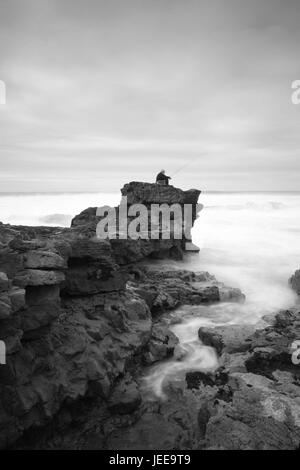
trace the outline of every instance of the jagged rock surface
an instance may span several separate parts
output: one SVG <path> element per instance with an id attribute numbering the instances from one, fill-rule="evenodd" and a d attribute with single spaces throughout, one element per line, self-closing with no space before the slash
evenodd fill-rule
<path id="1" fill-rule="evenodd" d="M 192 449 L 292 449 L 299 447 L 300 421 L 299 367 L 291 361 L 291 344 L 299 339 L 300 313 L 297 309 L 279 313 L 270 326 L 259 331 L 245 325 L 200 329 L 199 336 L 202 342 L 215 347 L 220 357 L 220 368 L 211 374 L 191 370 L 179 381 L 168 385 L 168 401 L 145 401 L 139 388 L 138 375 L 145 365 L 150 366 L 173 355 L 179 340 L 160 319 L 160 315 L 185 304 L 197 305 L 226 300 L 244 302 L 244 297 L 240 290 L 228 288 L 207 273 L 173 269 L 149 260 L 153 258 L 181 257 L 184 249 L 181 240 L 99 240 L 95 236 L 97 222 L 96 209 L 90 208 L 74 218 L 70 229 L 42 227 L 19 227 L 0 224 L 0 339 L 5 341 L 7 348 L 7 365 L 0 368 L 0 447 L 14 446 L 18 448 L 127 449 L 181 450 Z M 198 190 L 187 191 L 143 183 L 130 183 L 121 190 L 129 205 L 143 202 L 148 208 L 151 203 L 193 203 L 195 221 Z"/>
<path id="2" fill-rule="evenodd" d="M 139 261 L 146 257 L 161 259 L 165 258 L 182 259 L 183 253 L 186 249 L 187 243 L 191 243 L 191 236 L 190 232 L 198 213 L 203 206 L 197 204 L 198 198 L 201 192 L 197 190 L 182 191 L 181 189 L 170 186 L 161 186 L 156 184 L 136 182 L 131 182 L 123 187 L 121 191 L 123 198 L 127 198 L 125 205 L 127 212 L 133 204 L 143 204 L 147 210 L 145 217 L 149 229 L 146 235 L 146 239 L 140 238 L 136 240 L 119 238 L 120 234 L 117 226 L 116 239 L 111 241 L 111 245 L 119 264 L 126 264 Z M 158 232 L 159 239 L 154 239 L 150 231 L 150 224 L 151 220 L 150 211 L 151 204 L 176 204 L 182 208 L 186 205 L 191 205 L 191 216 L 190 225 L 184 228 L 183 223 L 179 221 L 180 227 L 180 231 L 183 235 L 181 239 L 174 238 L 174 227 L 167 233 L 168 238 L 163 240 L 162 229 L 158 223 Z M 73 219 L 71 225 L 73 227 L 80 227 L 85 233 L 90 234 L 95 233 L 97 224 L 104 218 L 96 215 L 97 208 L 88 208 Z M 128 216 L 128 225 L 132 220 L 134 216 Z M 118 215 L 121 206 L 115 209 Z M 198 251 L 196 246 L 193 251 Z"/>
<path id="3" fill-rule="evenodd" d="M 96 237 L 96 209 L 88 209 L 74 219 L 71 228 L 13 226 L 0 223 L 0 339 L 6 343 L 7 364 L 0 367 L 0 448 L 11 444 L 27 430 L 40 427 L 48 423 L 63 407 L 79 401 L 82 397 L 96 396 L 105 401 L 111 396 L 110 409 L 118 410 L 118 389 L 112 394 L 115 384 L 124 384 L 121 377 L 126 376 L 127 410 L 139 405 L 139 399 L 127 370 L 131 363 L 151 349 L 153 354 L 152 360 L 166 355 L 173 348 L 170 344 L 163 352 L 157 343 L 163 338 L 154 334 L 149 306 L 142 296 L 132 288 L 127 288 L 127 282 L 131 277 L 127 264 L 151 256 L 182 256 L 181 240 L 103 240 Z M 199 191 L 184 192 L 172 187 L 162 189 L 150 184 L 131 183 L 123 189 L 133 204 L 141 196 L 145 203 L 151 203 L 155 194 L 156 202 L 197 203 Z"/>
<path id="4" fill-rule="evenodd" d="M 300 373 L 299 366 L 293 363 L 291 347 L 294 341 L 300 340 L 300 311 L 296 309 L 290 311 L 282 311 L 276 315 L 271 326 L 253 331 L 252 326 L 234 325 L 228 327 L 200 328 L 199 336 L 204 344 L 215 346 L 220 355 L 221 368 L 210 379 L 210 386 L 215 388 L 215 394 L 207 403 L 206 431 L 201 442 L 201 448 L 218 449 L 261 449 L 297 449 L 299 445 L 300 433 Z M 220 384 L 220 374 L 223 378 Z"/>

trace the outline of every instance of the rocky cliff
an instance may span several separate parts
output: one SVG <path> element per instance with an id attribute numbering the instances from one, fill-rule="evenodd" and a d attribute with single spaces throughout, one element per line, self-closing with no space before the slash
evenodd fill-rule
<path id="1" fill-rule="evenodd" d="M 170 186 L 163 186 L 155 184 L 136 182 L 132 182 L 127 184 L 121 189 L 122 199 L 121 203 L 129 213 L 127 222 L 127 226 L 134 218 L 130 213 L 130 209 L 135 205 L 143 205 L 147 211 L 145 215 L 141 214 L 141 223 L 146 222 L 148 229 L 146 233 L 136 240 L 130 238 L 122 239 L 120 234 L 120 230 L 117 223 L 115 239 L 110 238 L 110 243 L 115 256 L 121 265 L 139 261 L 146 257 L 161 259 L 165 258 L 182 259 L 184 251 L 198 251 L 198 248 L 192 245 L 191 240 L 191 229 L 197 217 L 198 212 L 204 207 L 197 203 L 201 191 L 195 189 L 186 191 Z M 176 205 L 181 208 L 184 215 L 184 207 L 191 208 L 191 215 L 190 220 L 184 220 L 184 216 L 177 222 L 180 224 L 179 231 L 183 235 L 177 240 L 174 235 L 176 228 L 174 224 L 174 216 L 171 222 L 170 230 L 165 233 L 166 237 L 164 239 L 164 232 L 161 222 L 157 221 L 157 239 L 154 238 L 153 221 L 153 212 L 151 220 L 151 205 L 167 205 L 170 207 Z M 103 217 L 97 216 L 97 207 L 86 209 L 72 220 L 71 226 L 91 236 L 95 234 L 97 225 Z M 117 219 L 119 214 L 121 205 L 116 208 Z"/>
<path id="2" fill-rule="evenodd" d="M 0 340 L 5 341 L 7 352 L 7 365 L 0 364 L 0 447 L 48 449 L 162 449 L 298 449 L 300 439 L 300 419 L 299 365 L 292 355 L 298 358 L 297 345 L 300 340 L 300 313 L 298 307 L 269 316 L 258 330 L 250 325 L 233 325 L 199 329 L 199 340 L 205 345 L 213 347 L 218 355 L 219 367 L 211 374 L 190 369 L 167 386 L 168 400 L 148 400 L 140 386 L 145 369 L 173 355 L 179 363 L 185 354 L 169 327 L 171 320 L 180 321 L 180 305 L 200 305 L 229 300 L 241 302 L 245 299 L 239 289 L 227 288 L 208 273 L 169 268 L 169 263 L 154 261 L 163 258 L 183 258 L 188 237 L 181 239 L 164 239 L 159 226 L 159 239 L 143 238 L 129 241 L 117 235 L 113 240 L 96 238 L 96 228 L 100 219 L 95 208 L 89 208 L 74 218 L 71 228 L 25 227 L 0 224 Z M 151 204 L 192 204 L 192 224 L 197 216 L 199 191 L 187 191 L 143 183 L 130 183 L 121 190 L 128 209 L 135 204 L 144 204 L 148 211 L 143 215 L 148 219 Z M 289 281 L 299 295 L 299 272 Z"/>
<path id="3" fill-rule="evenodd" d="M 165 328 L 153 324 L 153 316 L 184 303 L 200 304 L 219 300 L 229 294 L 238 300 L 244 298 L 238 290 L 228 290 L 207 273 L 175 272 L 156 273 L 136 263 L 154 258 L 173 257 L 182 258 L 187 239 L 127 240 L 120 239 L 104 240 L 96 237 L 96 227 L 99 220 L 95 208 L 89 208 L 73 219 L 71 228 L 28 227 L 0 224 L 0 339 L 6 343 L 6 365 L 0 365 L 0 448 L 10 446 L 18 439 L 44 427 L 74 405 L 88 399 L 98 399 L 106 416 L 131 412 L 140 405 L 140 394 L 131 372 L 133 364 L 149 364 L 171 355 L 177 339 Z M 122 188 L 122 196 L 127 195 L 127 204 L 144 203 L 149 209 L 150 203 L 193 204 L 193 223 L 198 212 L 197 202 L 200 191 L 182 191 L 171 186 L 167 187 L 144 183 L 130 183 Z"/>

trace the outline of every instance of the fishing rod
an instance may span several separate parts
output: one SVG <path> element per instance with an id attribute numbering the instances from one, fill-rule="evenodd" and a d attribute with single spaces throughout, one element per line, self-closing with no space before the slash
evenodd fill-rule
<path id="1" fill-rule="evenodd" d="M 174 172 L 171 176 L 172 178 L 181 171 L 192 164 L 193 163 L 195 162 L 198 157 L 198 156 L 196 157 L 192 160 L 186 163 Z"/>

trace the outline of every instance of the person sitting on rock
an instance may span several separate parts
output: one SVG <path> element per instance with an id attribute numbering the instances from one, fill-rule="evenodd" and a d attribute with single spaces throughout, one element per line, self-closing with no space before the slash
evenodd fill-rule
<path id="1" fill-rule="evenodd" d="M 172 178 L 170 177 L 165 175 L 165 171 L 163 168 L 158 174 L 156 178 L 156 183 L 162 185 L 169 185 L 169 180 Z"/>

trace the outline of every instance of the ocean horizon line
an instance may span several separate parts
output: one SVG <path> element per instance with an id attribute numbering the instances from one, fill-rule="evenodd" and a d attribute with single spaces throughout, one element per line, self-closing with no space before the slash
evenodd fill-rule
<path id="1" fill-rule="evenodd" d="M 92 194 L 116 194 L 121 192 L 119 191 L 0 191 L 0 197 L 11 196 L 20 196 L 49 195 L 69 195 Z M 234 191 L 218 190 L 202 190 L 200 194 L 300 194 L 300 190 L 238 190 Z"/>

